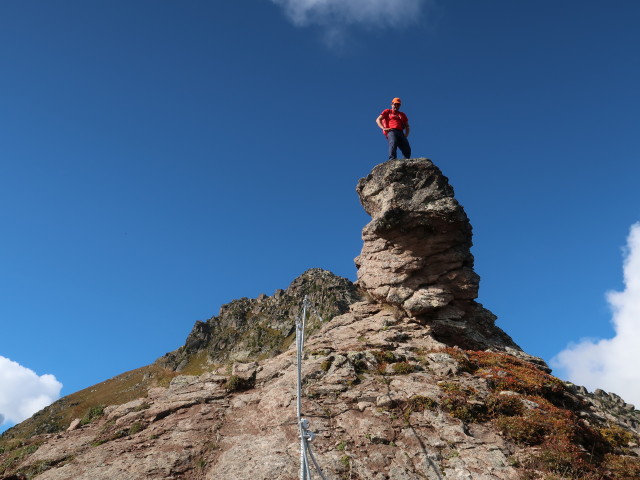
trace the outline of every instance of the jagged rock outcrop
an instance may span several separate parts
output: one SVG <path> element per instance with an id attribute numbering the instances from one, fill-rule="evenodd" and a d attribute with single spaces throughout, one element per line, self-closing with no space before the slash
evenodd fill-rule
<path id="1" fill-rule="evenodd" d="M 295 326 L 294 320 L 300 313 L 302 301 L 306 295 L 312 301 L 321 317 L 326 321 L 348 311 L 349 305 L 361 299 L 361 294 L 352 282 L 325 270 L 314 268 L 308 270 L 296 279 L 284 290 L 279 289 L 271 297 L 264 294 L 255 299 L 242 298 L 223 305 L 217 315 L 204 322 L 200 321 L 196 322 L 183 347 L 162 357 L 157 363 L 177 371 L 181 371 L 189 367 L 193 368 L 195 363 L 211 366 L 229 361 L 245 361 L 272 356 L 284 351 L 292 343 Z M 321 323 L 315 318 L 308 325 L 309 333 L 315 332 Z"/>
<path id="2" fill-rule="evenodd" d="M 447 180 L 428 159 L 415 159 L 383 163 L 357 185 L 364 206 L 374 219 L 363 231 L 365 244 L 358 260 L 360 293 L 351 282 L 315 268 L 272 296 L 238 300 L 222 307 L 219 316 L 196 324 L 185 345 L 150 366 L 123 375 L 62 399 L 27 421 L 29 436 L 18 425 L 0 437 L 0 480 L 151 480 L 298 479 L 299 443 L 296 415 L 296 347 L 290 344 L 291 329 L 306 294 L 327 322 L 311 317 L 303 368 L 303 412 L 317 435 L 313 443 L 314 453 L 327 479 L 380 480 L 532 480 L 545 479 L 616 480 L 640 478 L 640 412 L 614 394 L 587 390 L 552 377 L 543 361 L 524 352 L 494 324 L 495 316 L 475 302 L 479 280 L 472 267 L 471 227 Z M 81 421 L 63 413 L 87 409 Z"/>
<path id="3" fill-rule="evenodd" d="M 356 261 L 358 268 L 358 284 L 380 302 L 399 306 L 409 314 L 414 316 L 429 313 L 460 301 L 474 300 L 478 296 L 479 278 L 473 269 L 474 260 L 470 250 L 472 243 L 472 228 L 462 206 L 455 200 L 453 189 L 437 167 L 427 158 L 404 161 L 390 161 L 374 167 L 372 173 L 358 182 L 357 191 L 365 211 L 373 218 L 363 230 L 364 249 Z"/>
<path id="4" fill-rule="evenodd" d="M 358 270 L 357 284 L 379 302 L 396 306 L 418 321 L 429 325 L 433 336 L 450 345 L 476 349 L 494 348 L 520 350 L 510 337 L 495 325 L 496 316 L 476 302 L 480 279 L 473 269 L 474 259 L 470 251 L 472 244 L 472 228 L 463 208 L 454 197 L 454 192 L 447 179 L 429 159 L 422 158 L 403 161 L 389 161 L 375 167 L 369 175 L 358 182 L 357 191 L 363 207 L 373 220 L 363 228 L 363 246 L 361 254 L 355 260 Z"/>

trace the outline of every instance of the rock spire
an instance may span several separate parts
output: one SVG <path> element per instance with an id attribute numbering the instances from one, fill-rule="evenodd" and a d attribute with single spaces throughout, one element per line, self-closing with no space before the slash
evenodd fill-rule
<path id="1" fill-rule="evenodd" d="M 373 220 L 362 230 L 364 243 L 361 255 L 356 259 L 359 285 L 380 301 L 398 306 L 413 316 L 431 312 L 461 300 L 466 301 L 476 299 L 480 279 L 473 269 L 474 260 L 470 250 L 472 243 L 472 229 L 464 210 L 454 197 L 454 192 L 447 179 L 431 161 L 426 158 L 402 161 L 390 161 L 375 167 L 371 174 L 359 181 L 357 189 L 362 205 Z"/>
<path id="2" fill-rule="evenodd" d="M 464 209 L 455 198 L 453 189 L 438 167 L 428 158 L 392 160 L 376 166 L 368 176 L 360 180 L 356 189 L 364 209 L 373 219 L 364 228 L 362 234 L 364 243 L 361 253 L 355 260 L 358 271 L 357 284 L 378 302 L 395 306 L 420 323 L 430 324 L 434 337 L 446 343 L 466 348 L 519 348 L 504 332 L 494 325 L 495 316 L 476 302 L 480 279 L 473 269 L 474 259 L 470 251 L 472 244 L 472 228 Z"/>

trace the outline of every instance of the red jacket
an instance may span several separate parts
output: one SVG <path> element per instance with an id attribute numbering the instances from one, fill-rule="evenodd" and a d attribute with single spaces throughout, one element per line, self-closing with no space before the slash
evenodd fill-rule
<path id="1" fill-rule="evenodd" d="M 394 112 L 392 109 L 385 109 L 381 114 L 381 122 L 384 128 L 396 129 L 403 130 L 408 123 L 408 118 L 403 112 L 397 111 Z M 387 132 L 382 131 L 386 137 Z"/>

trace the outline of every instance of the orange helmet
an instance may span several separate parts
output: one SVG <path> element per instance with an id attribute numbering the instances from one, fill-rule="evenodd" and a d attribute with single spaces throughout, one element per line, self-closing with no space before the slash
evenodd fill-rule
<path id="1" fill-rule="evenodd" d="M 395 103 L 402 104 L 401 99 L 396 97 L 395 99 L 394 97 L 391 103 L 393 104 Z"/>

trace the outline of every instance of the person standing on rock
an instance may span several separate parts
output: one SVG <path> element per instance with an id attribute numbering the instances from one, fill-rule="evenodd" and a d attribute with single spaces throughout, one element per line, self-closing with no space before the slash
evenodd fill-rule
<path id="1" fill-rule="evenodd" d="M 392 100 L 390 109 L 386 109 L 377 117 L 376 121 L 377 125 L 381 128 L 388 141 L 389 147 L 389 159 L 397 159 L 397 149 L 399 148 L 406 159 L 411 158 L 411 148 L 408 139 L 410 128 L 407 116 L 400 111 L 401 99 L 396 97 Z"/>

